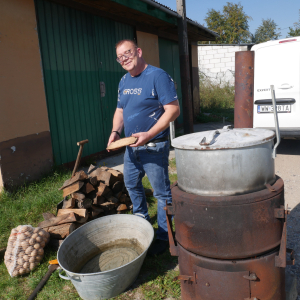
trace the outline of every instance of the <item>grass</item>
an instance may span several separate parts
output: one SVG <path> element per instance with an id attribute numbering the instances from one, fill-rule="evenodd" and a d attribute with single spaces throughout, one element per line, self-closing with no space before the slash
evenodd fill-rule
<path id="1" fill-rule="evenodd" d="M 64 170 L 55 170 L 49 175 L 37 182 L 34 182 L 11 192 L 4 192 L 0 194 L 0 201 L 2 212 L 0 215 L 0 248 L 5 247 L 11 230 L 21 224 L 30 224 L 35 227 L 39 222 L 43 220 L 42 213 L 48 211 L 55 213 L 57 204 L 62 200 L 62 192 L 57 190 L 70 176 L 72 172 Z M 168 251 L 162 255 L 155 258 L 146 257 L 138 278 L 134 284 L 125 292 L 114 299 L 119 300 L 148 299 L 154 300 L 157 299 L 180 299 L 180 285 L 179 281 L 174 281 L 174 277 L 179 274 L 177 257 L 172 257 Z M 57 253 L 46 246 L 44 257 L 39 266 L 30 273 L 17 278 L 11 278 L 7 271 L 4 261 L 0 259 L 0 299 L 7 299 L 26 300 L 46 273 L 48 269 L 48 261 L 56 258 Z M 69 300 L 74 300 L 81 299 L 70 281 L 63 280 L 58 275 L 58 271 L 55 271 L 52 275 L 36 298 L 38 300 L 50 299 Z M 151 218 L 151 222 L 155 230 L 157 229 L 156 208 L 157 200 L 153 197 L 148 197 L 147 200 L 149 204 L 149 214 Z M 177 180 L 177 174 L 170 171 L 170 178 L 171 184 Z M 145 188 L 152 188 L 146 176 L 143 180 L 143 184 Z M 170 169 L 176 169 L 176 164 L 175 159 L 170 161 Z"/>
<path id="2" fill-rule="evenodd" d="M 213 82 L 207 78 L 202 77 L 200 83 L 200 93 L 201 113 L 197 117 L 197 121 L 201 123 L 214 122 L 222 122 L 224 116 L 226 121 L 234 123 L 234 96 L 235 94 L 234 87 L 229 85 L 229 83 L 220 84 Z"/>

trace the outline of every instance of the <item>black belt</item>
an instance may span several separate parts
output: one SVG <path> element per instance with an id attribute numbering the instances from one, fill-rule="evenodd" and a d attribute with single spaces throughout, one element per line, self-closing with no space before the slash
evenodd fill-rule
<path id="1" fill-rule="evenodd" d="M 152 140 L 147 143 L 146 145 L 150 143 L 157 143 L 167 141 L 169 140 L 168 136 L 165 136 L 167 137 Z"/>

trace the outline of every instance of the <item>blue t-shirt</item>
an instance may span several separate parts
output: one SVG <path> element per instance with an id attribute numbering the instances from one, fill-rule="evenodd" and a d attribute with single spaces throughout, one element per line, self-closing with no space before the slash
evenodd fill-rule
<path id="1" fill-rule="evenodd" d="M 128 73 L 123 76 L 119 84 L 118 97 L 118 102 L 117 107 L 123 109 L 123 115 L 125 135 L 126 137 L 130 136 L 134 133 L 142 132 L 146 132 L 154 126 L 164 112 L 163 106 L 178 99 L 173 80 L 164 70 L 153 66 L 149 65 L 142 73 L 137 76 L 133 77 Z M 169 135 L 169 127 L 154 137 L 154 139 L 165 137 Z"/>

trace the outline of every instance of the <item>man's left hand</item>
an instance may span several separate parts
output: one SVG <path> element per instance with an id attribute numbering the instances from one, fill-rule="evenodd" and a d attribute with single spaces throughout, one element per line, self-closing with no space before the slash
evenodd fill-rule
<path id="1" fill-rule="evenodd" d="M 133 137 L 137 137 L 138 139 L 135 144 L 131 144 L 130 147 L 134 147 L 146 145 L 145 144 L 152 138 L 148 132 L 140 132 L 138 133 L 132 134 Z"/>

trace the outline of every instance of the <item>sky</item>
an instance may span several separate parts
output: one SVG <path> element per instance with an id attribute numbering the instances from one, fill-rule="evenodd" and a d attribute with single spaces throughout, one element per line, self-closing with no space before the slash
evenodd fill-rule
<path id="1" fill-rule="evenodd" d="M 193 0 L 186 0 L 186 11 L 187 17 L 205 26 L 207 25 L 204 20 L 209 9 L 214 9 L 218 11 L 222 11 L 224 5 L 228 2 L 236 4 L 240 3 L 243 7 L 244 13 L 253 19 L 248 21 L 250 33 L 254 34 L 256 30 L 262 23 L 262 19 L 273 19 L 280 29 L 281 34 L 280 38 L 285 38 L 289 30 L 288 27 L 293 27 L 293 23 L 299 21 L 300 0 L 251 0 L 231 1 L 213 0 L 209 1 Z M 158 2 L 176 11 L 176 0 L 155 0 Z"/>

